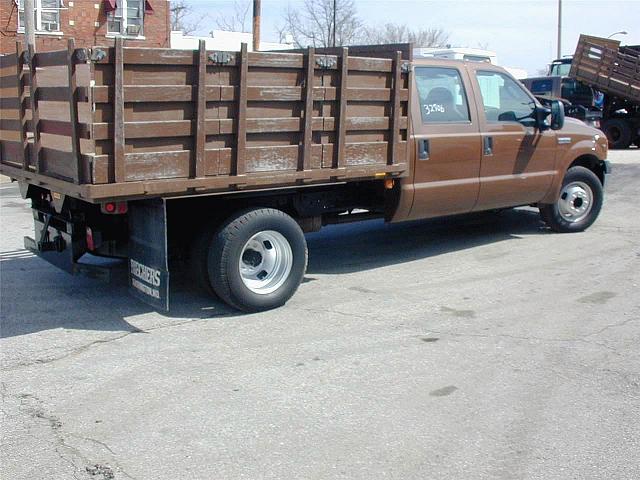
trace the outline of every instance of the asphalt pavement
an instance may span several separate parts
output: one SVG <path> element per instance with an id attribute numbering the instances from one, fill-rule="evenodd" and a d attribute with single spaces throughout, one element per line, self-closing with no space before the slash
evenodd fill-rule
<path id="1" fill-rule="evenodd" d="M 284 308 L 247 316 L 194 292 L 188 276 L 173 277 L 172 310 L 161 315 L 128 295 L 126 286 L 70 276 L 23 250 L 22 237 L 33 232 L 29 206 L 13 184 L 0 183 L 0 247 L 2 435 L 0 477 L 7 480 L 110 479 L 164 480 L 199 479 L 640 479 L 640 218 L 637 199 L 640 191 L 640 151 L 611 152 L 614 170 L 607 184 L 604 210 L 596 224 L 585 233 L 558 235 L 544 229 L 535 210 L 529 208 L 458 218 L 387 226 L 378 221 L 332 227 L 308 236 L 310 263 L 304 284 Z"/>

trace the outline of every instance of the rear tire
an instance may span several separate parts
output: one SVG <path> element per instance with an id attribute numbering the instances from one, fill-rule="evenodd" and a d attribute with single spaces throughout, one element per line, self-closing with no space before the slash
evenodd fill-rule
<path id="1" fill-rule="evenodd" d="M 608 140 L 609 144 L 612 149 L 625 149 L 629 147 L 633 139 L 633 132 L 630 123 L 623 119 L 618 118 L 614 118 L 606 121 L 603 126 L 603 130 Z"/>
<path id="2" fill-rule="evenodd" d="M 207 263 L 208 278 L 213 289 L 219 298 L 237 309 L 248 312 L 264 311 L 281 306 L 294 294 L 302 281 L 307 265 L 307 249 L 305 237 L 300 227 L 294 219 L 280 210 L 268 208 L 251 208 L 237 213 L 225 222 L 212 237 L 208 248 Z"/>
<path id="3" fill-rule="evenodd" d="M 541 204 L 539 208 L 542 219 L 554 232 L 566 233 L 583 231 L 594 223 L 600 212 L 603 201 L 603 187 L 597 176 L 590 170 L 583 167 L 577 166 L 571 168 L 566 172 L 558 200 L 552 204 Z"/>

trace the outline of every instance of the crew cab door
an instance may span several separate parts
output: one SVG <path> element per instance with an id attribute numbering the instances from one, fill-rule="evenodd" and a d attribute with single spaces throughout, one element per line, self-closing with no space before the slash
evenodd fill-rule
<path id="1" fill-rule="evenodd" d="M 481 152 L 481 140 L 478 121 L 478 114 L 470 87 L 470 80 L 466 68 L 459 63 L 439 62 L 437 66 L 414 66 L 415 95 L 412 100 L 412 124 L 415 142 L 414 183 L 414 200 L 407 219 L 417 219 L 469 212 L 474 208 L 478 195 Z"/>
<path id="2" fill-rule="evenodd" d="M 544 197 L 550 187 L 555 174 L 556 134 L 551 130 L 540 131 L 536 126 L 533 114 L 536 104 L 535 100 L 523 86 L 504 71 L 480 65 L 470 66 L 477 100 L 482 111 L 479 112 L 482 137 L 482 158 L 480 172 L 480 192 L 474 210 L 483 210 L 529 204 L 537 202 Z"/>

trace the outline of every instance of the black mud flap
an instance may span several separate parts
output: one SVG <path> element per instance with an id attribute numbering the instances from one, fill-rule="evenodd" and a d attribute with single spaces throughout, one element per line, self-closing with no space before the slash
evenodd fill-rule
<path id="1" fill-rule="evenodd" d="M 134 201 L 129 203 L 129 284 L 132 295 L 156 308 L 168 311 L 169 307 L 169 282 L 167 238 L 166 204 L 163 199 Z"/>

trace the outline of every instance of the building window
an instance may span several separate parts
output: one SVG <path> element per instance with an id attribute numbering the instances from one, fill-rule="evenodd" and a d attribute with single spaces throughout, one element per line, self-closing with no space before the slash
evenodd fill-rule
<path id="1" fill-rule="evenodd" d="M 34 0 L 35 26 L 37 32 L 60 32 L 60 14 L 61 0 Z M 23 0 L 19 0 L 18 28 L 23 31 L 25 27 L 24 10 L 24 4 Z"/>
<path id="2" fill-rule="evenodd" d="M 145 4 L 144 0 L 119 0 L 112 2 L 107 1 L 106 5 L 116 7 L 107 12 L 107 24 L 108 33 L 113 34 L 117 34 L 136 37 L 143 35 L 143 28 L 145 8 Z"/>

